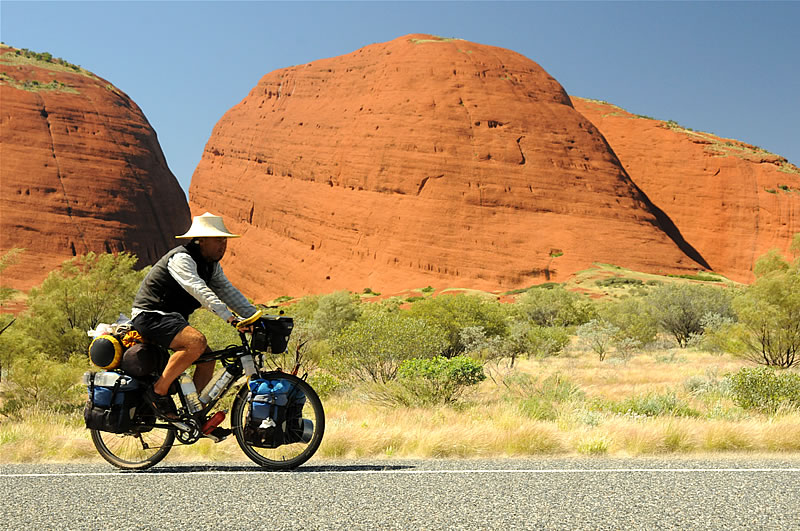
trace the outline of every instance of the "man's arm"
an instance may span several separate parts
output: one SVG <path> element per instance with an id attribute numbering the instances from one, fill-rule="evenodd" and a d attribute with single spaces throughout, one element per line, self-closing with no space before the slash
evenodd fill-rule
<path id="1" fill-rule="evenodd" d="M 212 277 L 209 282 L 209 286 L 213 291 L 227 306 L 235 311 L 240 316 L 246 318 L 252 316 L 257 310 L 244 296 L 237 288 L 232 285 L 225 275 L 221 266 L 217 262 Z"/>
<path id="2" fill-rule="evenodd" d="M 199 276 L 196 262 L 187 253 L 177 253 L 171 257 L 168 263 L 168 270 L 171 276 L 189 293 L 200 302 L 203 307 L 211 311 L 224 320 L 230 322 L 234 317 L 226 305 L 215 293 Z"/>

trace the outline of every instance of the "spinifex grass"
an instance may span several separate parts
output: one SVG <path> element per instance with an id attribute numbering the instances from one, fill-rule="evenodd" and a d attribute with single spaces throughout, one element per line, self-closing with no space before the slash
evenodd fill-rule
<path id="1" fill-rule="evenodd" d="M 641 353 L 626 362 L 610 359 L 601 362 L 591 354 L 519 362 L 513 372 L 502 366 L 490 370 L 490 377 L 458 406 L 419 408 L 391 407 L 371 402 L 356 390 L 325 398 L 326 422 L 325 437 L 316 457 L 323 458 L 372 458 L 517 457 L 537 455 L 672 455 L 745 452 L 800 453 L 800 411 L 785 408 L 772 415 L 741 409 L 726 393 L 724 374 L 735 372 L 746 363 L 724 356 L 682 349 L 675 356 L 668 352 Z M 66 415 L 38 410 L 24 412 L 23 420 L 0 419 L 0 462 L 100 460 L 93 448 L 79 411 Z M 228 461 L 245 459 L 232 437 L 217 446 L 209 441 L 174 449 L 167 461 Z"/>

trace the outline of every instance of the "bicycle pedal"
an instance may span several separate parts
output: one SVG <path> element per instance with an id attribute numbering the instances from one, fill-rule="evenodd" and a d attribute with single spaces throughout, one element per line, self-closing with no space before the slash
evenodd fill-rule
<path id="1" fill-rule="evenodd" d="M 224 440 L 232 433 L 232 430 L 218 427 L 208 433 L 202 435 L 210 439 L 216 443 L 222 442 Z"/>

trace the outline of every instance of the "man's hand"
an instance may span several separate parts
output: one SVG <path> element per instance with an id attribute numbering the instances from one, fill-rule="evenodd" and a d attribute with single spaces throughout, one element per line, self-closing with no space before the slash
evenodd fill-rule
<path id="1" fill-rule="evenodd" d="M 253 315 L 245 319 L 239 319 L 233 316 L 227 321 L 234 326 L 238 331 L 243 332 L 252 333 L 254 324 L 262 315 L 261 310 L 257 310 Z"/>

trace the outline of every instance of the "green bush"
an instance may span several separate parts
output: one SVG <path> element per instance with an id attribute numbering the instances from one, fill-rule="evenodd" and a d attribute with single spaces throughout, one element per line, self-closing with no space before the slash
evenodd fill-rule
<path id="1" fill-rule="evenodd" d="M 570 339 L 570 335 L 565 327 L 558 326 L 530 326 L 524 337 L 524 351 L 530 356 L 541 358 L 555 356 L 561 353 L 569 343 Z"/>
<path id="2" fill-rule="evenodd" d="M 537 290 L 530 290 L 520 297 L 514 307 L 521 317 L 536 325 L 543 326 L 564 326 L 579 325 L 587 322 L 593 318 L 595 313 L 593 304 L 585 296 L 569 291 L 560 286 L 551 289 Z"/>
<path id="3" fill-rule="evenodd" d="M 412 359 L 403 361 L 398 371 L 398 384 L 403 386 L 413 397 L 413 403 L 406 405 L 425 405 L 447 404 L 455 402 L 461 397 L 466 389 L 479 383 L 486 378 L 482 365 L 478 362 L 466 356 L 458 356 L 451 358 L 438 357 L 423 359 Z"/>
<path id="4" fill-rule="evenodd" d="M 684 400 L 678 397 L 675 393 L 668 392 L 666 393 L 650 393 L 629 397 L 619 402 L 612 402 L 603 407 L 617 414 L 627 415 L 636 417 L 641 416 L 645 417 L 666 416 L 700 417 L 700 413 L 694 409 Z"/>
<path id="5" fill-rule="evenodd" d="M 342 387 L 341 381 L 330 373 L 322 371 L 315 371 L 308 376 L 308 382 L 317 393 L 320 398 L 324 399 L 338 392 Z"/>
<path id="6" fill-rule="evenodd" d="M 775 369 L 767 367 L 757 367 L 755 368 L 743 368 L 728 377 L 730 381 L 731 393 L 735 402 L 742 408 L 772 414 L 782 407 L 800 408 L 800 374 Z"/>
<path id="7" fill-rule="evenodd" d="M 508 309 L 496 301 L 477 296 L 476 295 L 442 295 L 415 302 L 408 312 L 411 317 L 423 320 L 433 326 L 444 331 L 448 343 L 441 353 L 447 357 L 451 357 L 464 353 L 466 348 L 461 339 L 461 331 L 468 327 L 483 327 L 486 337 L 505 336 L 507 332 L 506 318 Z"/>
<path id="8" fill-rule="evenodd" d="M 342 380 L 352 377 L 362 381 L 386 382 L 394 379 L 401 362 L 406 359 L 419 358 L 429 358 L 440 354 L 447 346 L 446 336 L 441 329 L 425 321 L 397 311 L 391 311 L 378 306 L 364 313 L 359 320 L 344 329 L 330 340 L 330 356 L 326 363 L 327 367 Z"/>
<path id="9" fill-rule="evenodd" d="M 66 412 L 80 409 L 87 398 L 85 387 L 80 384 L 80 375 L 89 368 L 85 356 L 75 356 L 65 363 L 52 360 L 41 354 L 28 357 L 16 357 L 8 368 L 8 379 L 5 383 L 5 389 L 0 395 L 3 399 L 0 414 L 21 419 L 23 410 L 31 408 L 55 412 Z"/>

